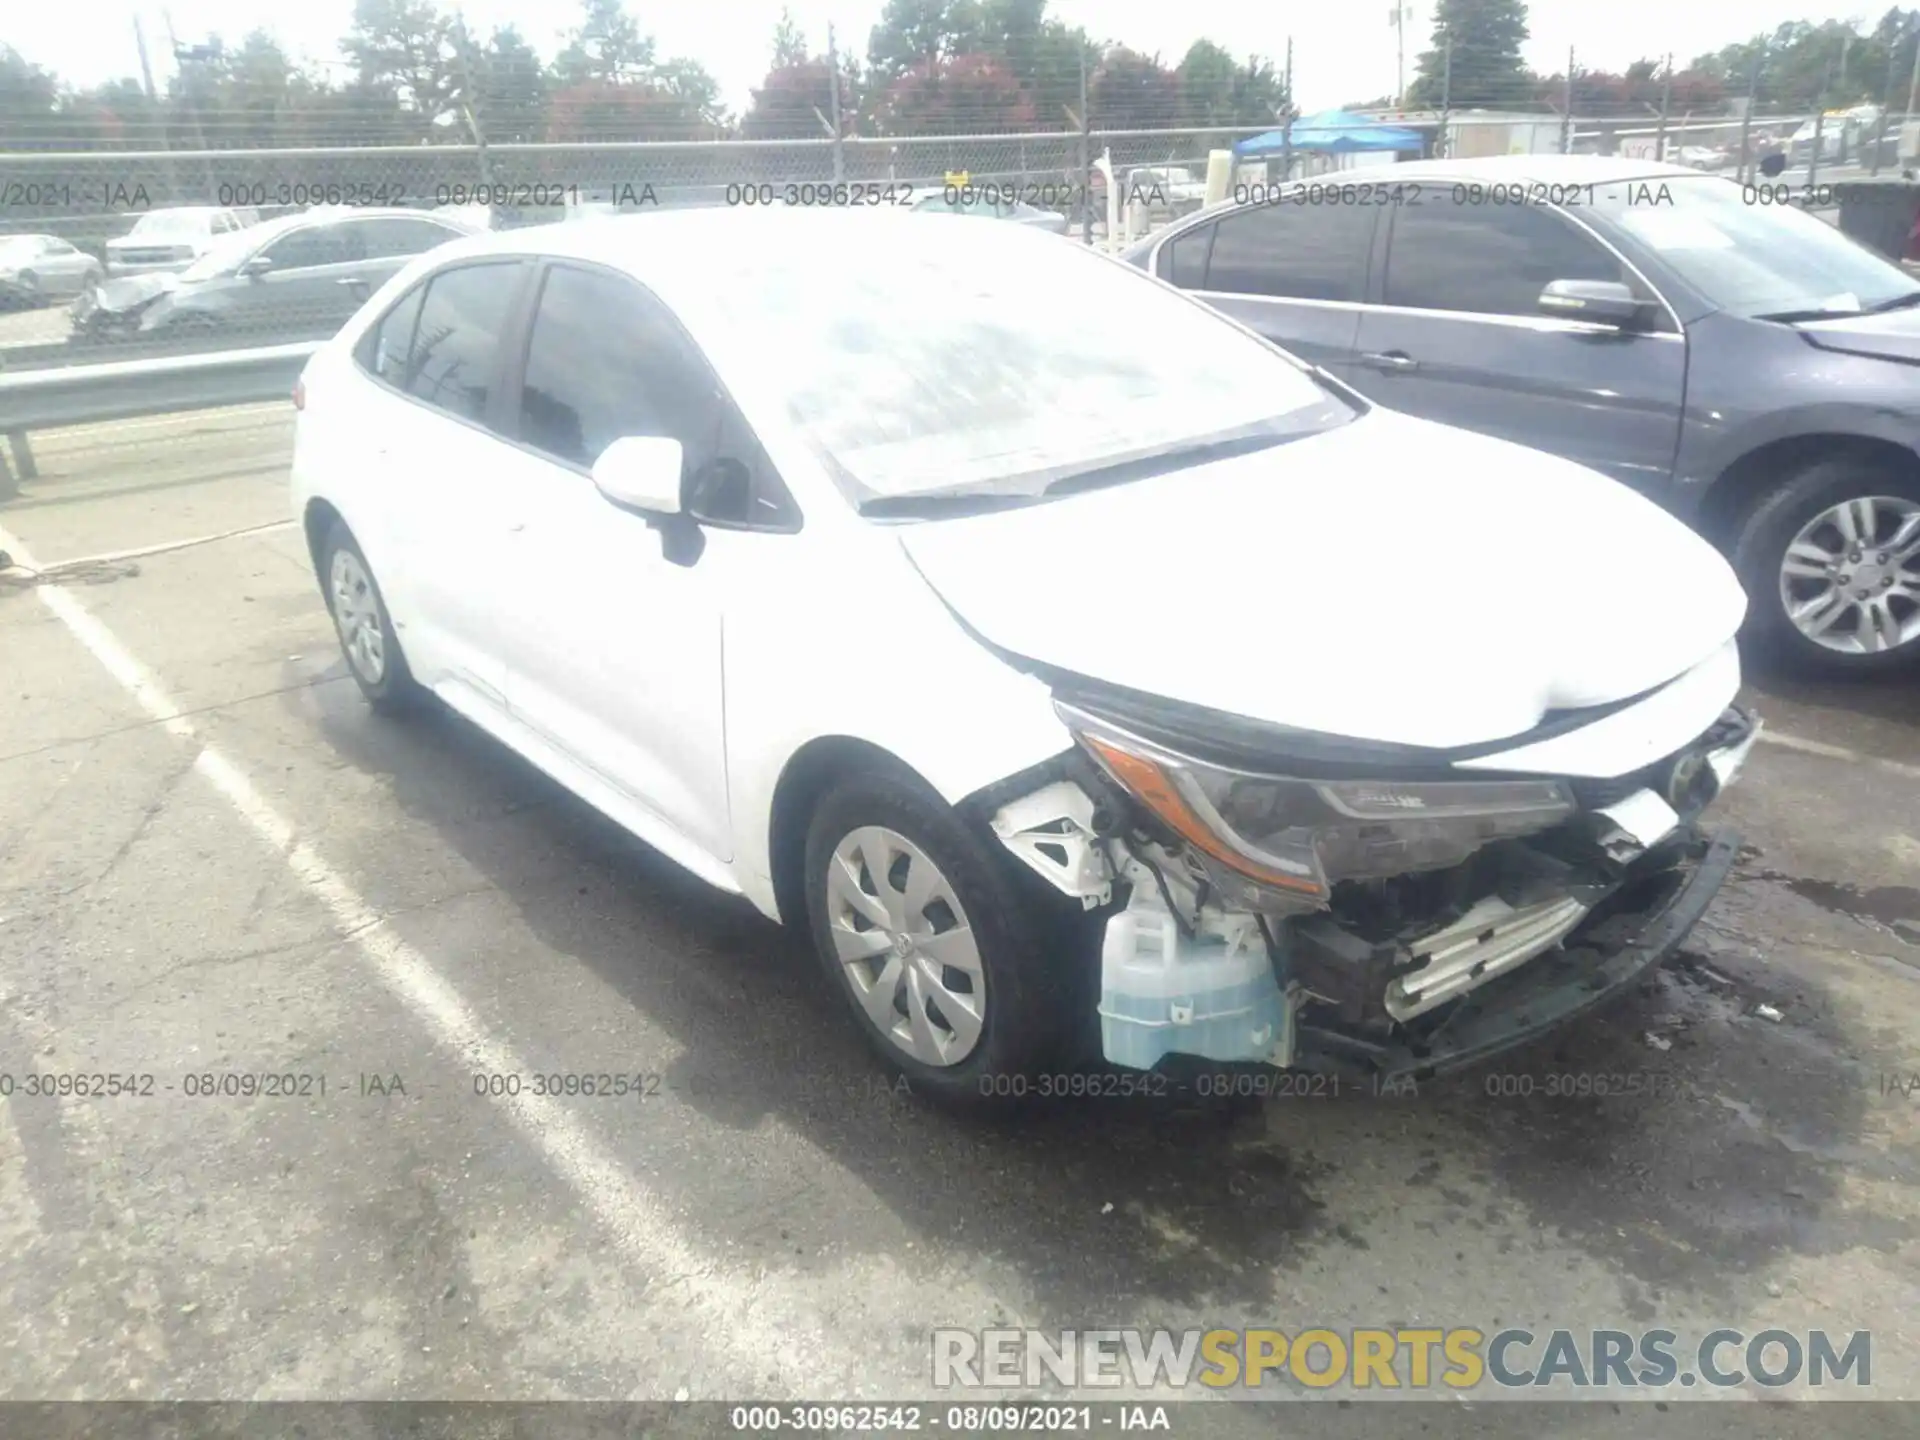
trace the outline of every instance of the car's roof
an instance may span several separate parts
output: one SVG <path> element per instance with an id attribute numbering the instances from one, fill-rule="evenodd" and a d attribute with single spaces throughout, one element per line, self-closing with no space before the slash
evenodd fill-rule
<path id="1" fill-rule="evenodd" d="M 1528 154 L 1485 157 L 1413 161 L 1378 167 L 1367 167 L 1313 179 L 1361 182 L 1412 181 L 1433 178 L 1553 185 L 1615 184 L 1644 179 L 1649 180 L 1700 176 L 1701 172 L 1685 167 L 1651 160 L 1622 157 L 1551 154 Z"/>
<path id="2" fill-rule="evenodd" d="M 466 258 L 499 253 L 545 255 L 595 262 L 636 272 L 683 265 L 739 264 L 759 255 L 810 252 L 851 261 L 863 254 L 886 253 L 927 234 L 926 228 L 950 218 L 914 212 L 908 207 L 825 207 L 772 206 L 646 210 L 480 234 L 453 242 L 435 253 L 438 259 Z M 1000 247 L 1059 243 L 1057 237 L 1041 235 L 1026 226 L 980 226 L 983 235 L 961 230 L 965 245 L 985 256 Z"/>
<path id="3" fill-rule="evenodd" d="M 0 245 L 24 241 L 44 241 L 57 240 L 61 237 L 43 233 L 16 233 L 12 234 L 0 234 Z"/>

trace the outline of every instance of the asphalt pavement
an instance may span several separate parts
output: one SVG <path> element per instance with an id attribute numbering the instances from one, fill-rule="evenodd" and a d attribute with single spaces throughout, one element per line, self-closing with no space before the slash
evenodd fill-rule
<path id="1" fill-rule="evenodd" d="M 0 509 L 0 545 L 47 574 L 0 573 L 0 1076 L 0 1393 L 15 1399 L 897 1397 L 927 1393 L 932 1326 L 1497 1326 L 1872 1331 L 1874 1398 L 1920 1399 L 1920 684 L 1751 687 L 1769 735 L 1719 813 L 1746 838 L 1738 871 L 1676 962 L 1575 1030 L 1416 1093 L 1225 1101 L 1085 1099 L 979 1119 L 939 1112 L 888 1083 L 818 980 L 803 942 L 684 875 L 456 718 L 375 718 L 347 678 L 285 495 L 291 412 L 273 405 L 36 436 L 41 476 Z M 488 1095 L 495 1076 L 602 1072 L 639 1077 L 640 1094 L 616 1099 Z M 147 1095 L 28 1097 L 28 1074 L 129 1076 Z M 1631 1095 L 1548 1095 L 1553 1075 L 1652 1076 Z M 220 1094 L 223 1075 L 292 1076 L 290 1096 Z"/>

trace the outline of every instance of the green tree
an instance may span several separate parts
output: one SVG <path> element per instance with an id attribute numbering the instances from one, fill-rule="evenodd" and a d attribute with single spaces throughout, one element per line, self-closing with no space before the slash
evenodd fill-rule
<path id="1" fill-rule="evenodd" d="M 569 34 L 568 43 L 556 59 L 555 72 L 561 83 L 571 86 L 590 81 L 617 82 L 650 76 L 655 66 L 655 44 L 651 37 L 642 35 L 635 20 L 624 11 L 622 0 L 584 0 L 582 22 Z"/>
<path id="2" fill-rule="evenodd" d="M 1272 124 L 1282 119 L 1287 102 L 1285 81 L 1269 63 L 1255 56 L 1243 64 L 1221 47 L 1204 39 L 1194 42 L 1175 72 L 1180 82 L 1184 123 L 1224 127 Z"/>
<path id="3" fill-rule="evenodd" d="M 787 8 L 783 7 L 774 35 L 773 45 L 772 70 L 778 70 L 806 64 L 810 58 L 804 36 Z"/>
<path id="4" fill-rule="evenodd" d="M 1104 129 L 1164 129 L 1178 123 L 1182 108 L 1180 76 L 1161 65 L 1158 55 L 1150 57 L 1124 47 L 1114 47 L 1104 56 L 1089 85 L 1089 98 L 1094 124 Z"/>
<path id="5" fill-rule="evenodd" d="M 937 66 L 937 62 L 963 53 L 963 45 L 979 29 L 973 0 L 888 0 L 878 23 L 869 34 L 868 65 L 883 85 L 922 67 Z M 926 69 L 920 78 L 924 81 L 932 77 L 933 69 Z"/>
<path id="6" fill-rule="evenodd" d="M 512 25 L 495 29 L 487 44 L 472 55 L 475 108 L 489 143 L 524 143 L 543 139 L 550 84 L 539 56 Z"/>
<path id="7" fill-rule="evenodd" d="M 356 0 L 352 25 L 340 48 L 357 67 L 357 87 L 361 95 L 386 94 L 401 111 L 414 139 L 431 139 L 455 118 L 460 87 L 452 21 L 435 7 L 432 0 Z"/>
<path id="8" fill-rule="evenodd" d="M 1534 81 L 1522 59 L 1522 48 L 1529 36 L 1525 0 L 1437 0 L 1432 47 L 1418 58 L 1415 80 L 1409 85 L 1407 102 L 1410 108 L 1437 108 L 1443 97 L 1443 78 L 1447 73 L 1447 43 L 1451 39 L 1450 82 L 1444 87 L 1450 108 L 1510 108 L 1531 103 Z"/>

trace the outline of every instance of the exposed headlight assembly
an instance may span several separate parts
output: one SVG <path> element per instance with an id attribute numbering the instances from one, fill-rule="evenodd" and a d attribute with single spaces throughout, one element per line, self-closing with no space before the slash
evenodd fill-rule
<path id="1" fill-rule="evenodd" d="M 1451 867 L 1491 842 L 1535 833 L 1561 822 L 1577 808 L 1570 790 L 1557 779 L 1409 781 L 1326 780 L 1246 773 L 1214 766 L 1158 747 L 1064 703 L 1055 703 L 1061 718 L 1106 772 L 1186 842 L 1218 864 L 1259 884 L 1324 903 L 1333 884 Z"/>

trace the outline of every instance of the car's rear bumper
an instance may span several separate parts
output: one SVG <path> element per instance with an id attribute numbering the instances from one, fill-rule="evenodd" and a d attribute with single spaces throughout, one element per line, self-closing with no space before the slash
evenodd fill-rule
<path id="1" fill-rule="evenodd" d="M 1737 833 L 1690 830 L 1670 846 L 1669 863 L 1632 879 L 1565 938 L 1563 948 L 1544 954 L 1467 994 L 1433 1026 L 1409 1039 L 1383 1045 L 1329 1029 L 1303 1026 L 1298 1037 L 1298 1068 L 1362 1074 L 1382 1080 L 1421 1079 L 1478 1062 L 1539 1037 L 1620 993 L 1679 949 L 1729 875 L 1740 843 Z"/>

